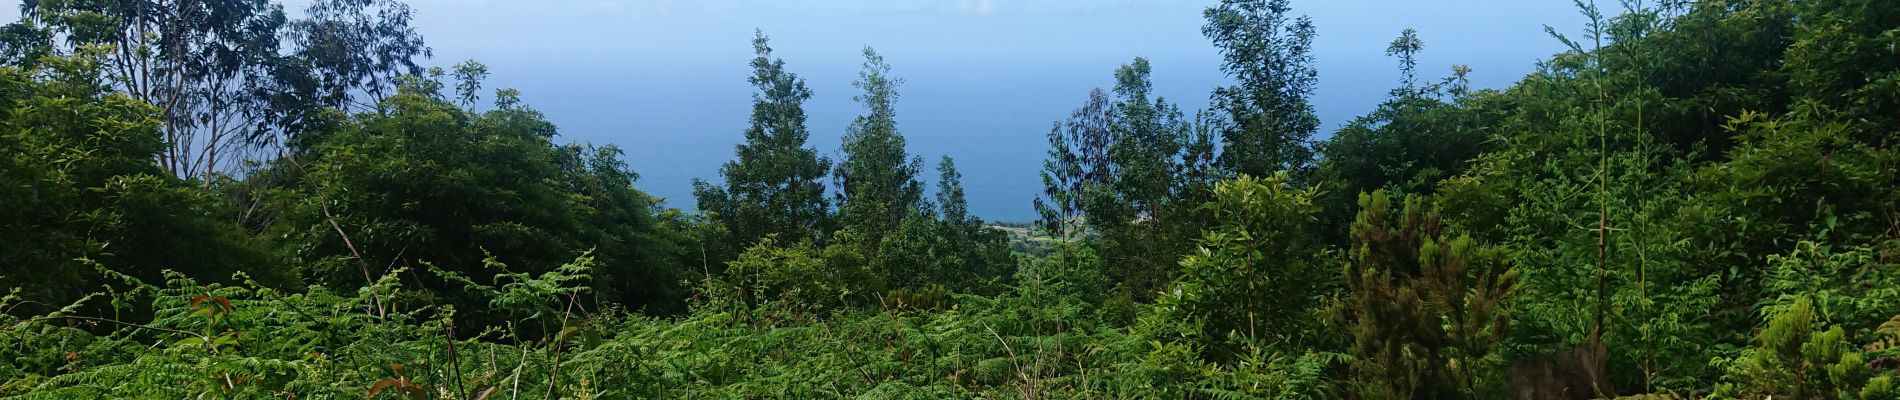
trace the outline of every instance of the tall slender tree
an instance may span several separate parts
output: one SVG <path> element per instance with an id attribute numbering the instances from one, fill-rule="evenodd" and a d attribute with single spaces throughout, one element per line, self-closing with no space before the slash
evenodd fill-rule
<path id="1" fill-rule="evenodd" d="M 1424 44 L 1419 38 L 1414 28 L 1406 28 L 1401 31 L 1400 35 L 1391 42 L 1386 50 L 1386 55 L 1398 57 L 1402 88 L 1409 89 L 1416 87 L 1416 69 L 1417 65 L 1416 54 L 1423 49 Z"/>
<path id="2" fill-rule="evenodd" d="M 1086 215 L 1084 193 L 1088 188 L 1105 184 L 1110 176 L 1108 153 L 1107 149 L 1112 137 L 1110 127 L 1115 118 L 1109 94 L 1096 88 L 1089 93 L 1088 100 L 1065 120 L 1054 122 L 1047 136 L 1050 147 L 1040 174 L 1045 186 L 1043 195 L 1033 201 L 1040 217 L 1039 224 L 1042 229 L 1060 237 L 1075 237 L 1081 234 Z"/>
<path id="3" fill-rule="evenodd" d="M 1106 245 L 1103 254 L 1113 267 L 1111 273 L 1129 294 L 1144 300 L 1168 281 L 1176 269 L 1176 260 L 1193 247 L 1191 241 L 1203 220 L 1199 207 L 1211 198 L 1212 182 L 1213 137 L 1209 131 L 1186 119 L 1178 106 L 1152 94 L 1151 67 L 1148 60 L 1139 57 L 1117 69 L 1113 97 L 1101 90 L 1092 91 L 1088 102 L 1050 132 L 1051 150 L 1043 172 L 1046 197 L 1036 200 L 1046 229 L 1073 234 L 1081 226 Z"/>
<path id="4" fill-rule="evenodd" d="M 1235 81 L 1235 85 L 1215 89 L 1210 106 L 1224 114 L 1222 164 L 1228 171 L 1259 176 L 1282 170 L 1293 172 L 1296 180 L 1301 180 L 1313 161 L 1314 153 L 1308 142 L 1320 124 L 1308 100 L 1318 81 L 1311 49 L 1315 30 L 1310 17 L 1289 17 L 1289 0 L 1223 0 L 1221 4 L 1204 10 L 1205 24 L 1202 31 L 1220 51 L 1224 59 L 1222 70 Z"/>
<path id="5" fill-rule="evenodd" d="M 866 107 L 865 114 L 858 116 L 847 129 L 842 141 L 843 158 L 834 171 L 834 178 L 840 190 L 837 194 L 840 223 L 864 243 L 864 254 L 875 259 L 880 242 L 907 217 L 918 212 L 922 205 L 923 187 L 916 177 L 922 167 L 922 159 L 907 154 L 905 137 L 897 130 L 893 102 L 897 96 L 896 89 L 903 81 L 889 76 L 890 67 L 879 53 L 867 46 L 862 50 L 866 61 L 854 85 L 864 91 L 854 98 Z"/>
<path id="6" fill-rule="evenodd" d="M 756 89 L 750 125 L 744 133 L 745 142 L 735 146 L 736 159 L 724 164 L 719 172 L 725 181 L 723 188 L 701 180 L 695 180 L 695 194 L 701 211 L 711 214 L 732 238 L 729 242 L 738 250 L 748 247 L 769 235 L 777 235 L 783 243 L 816 238 L 830 227 L 830 207 L 822 180 L 832 163 L 806 144 L 809 137 L 803 103 L 813 95 L 799 75 L 786 71 L 784 61 L 773 56 L 768 37 L 759 30 L 752 42 L 756 56 L 751 62 L 754 72 L 748 80 Z"/>
<path id="7" fill-rule="evenodd" d="M 968 214 L 968 207 L 965 192 L 962 183 L 962 176 L 956 166 L 952 157 L 946 155 L 941 157 L 937 168 L 939 173 L 938 191 L 936 195 L 941 217 L 944 221 L 954 223 L 963 223 L 973 221 Z"/>
<path id="8" fill-rule="evenodd" d="M 1016 261 L 1009 248 L 1009 238 L 1004 231 L 987 226 L 983 219 L 969 214 L 962 177 L 951 157 L 946 155 L 941 158 L 937 168 L 939 175 L 937 198 L 940 218 L 936 235 L 950 243 L 942 262 L 949 265 L 948 271 L 938 275 L 950 277 L 950 281 L 941 283 L 952 289 L 966 292 L 1000 288 L 1014 271 Z"/>

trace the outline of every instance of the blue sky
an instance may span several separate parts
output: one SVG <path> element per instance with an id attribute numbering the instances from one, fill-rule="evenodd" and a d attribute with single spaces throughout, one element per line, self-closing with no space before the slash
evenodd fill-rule
<path id="1" fill-rule="evenodd" d="M 750 107 L 749 42 L 755 28 L 764 29 L 790 70 L 806 78 L 816 95 L 808 104 L 813 146 L 835 158 L 844 128 L 861 109 L 851 98 L 862 46 L 876 47 L 905 81 L 896 104 L 900 129 L 909 139 L 911 152 L 932 161 L 944 154 L 957 158 L 974 214 L 993 220 L 1033 219 L 1031 201 L 1040 191 L 1039 170 L 1049 126 L 1083 101 L 1089 89 L 1111 85 L 1113 69 L 1139 55 L 1151 59 L 1156 92 L 1192 111 L 1205 107 L 1209 90 L 1225 83 L 1217 51 L 1200 35 L 1201 11 L 1214 1 L 1124 0 L 845 0 L 827 1 L 733 0 L 409 0 L 418 11 L 415 22 L 436 53 L 428 63 L 446 66 L 471 57 L 491 66 L 490 87 L 520 88 L 525 101 L 547 114 L 567 140 L 619 145 L 642 178 L 636 185 L 678 207 L 691 209 L 690 179 L 717 179 L 717 170 L 740 140 Z M 1321 136 L 1376 105 L 1399 76 L 1383 48 L 1402 28 L 1416 28 L 1426 45 L 1420 60 L 1421 77 L 1443 77 L 1454 63 L 1471 65 L 1474 87 L 1505 87 L 1531 71 L 1535 62 L 1562 48 L 1542 32 L 1544 24 L 1575 33 L 1583 22 L 1568 0 L 1293 0 L 1294 13 L 1312 16 L 1317 27 L 1316 50 L 1319 86 L 1313 102 L 1323 122 Z M 15 19 L 19 0 L 0 1 L 0 17 Z M 308 0 L 292 0 L 286 8 L 299 10 Z"/>

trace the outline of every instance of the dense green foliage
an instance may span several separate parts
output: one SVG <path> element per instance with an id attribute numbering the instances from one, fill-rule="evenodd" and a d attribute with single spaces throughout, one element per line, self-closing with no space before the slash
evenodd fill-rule
<path id="1" fill-rule="evenodd" d="M 237 227 L 218 217 L 229 208 L 215 193 L 202 190 L 201 183 L 174 178 L 152 161 L 166 146 L 159 136 L 160 119 L 154 107 L 123 95 L 109 92 L 99 76 L 99 62 L 82 58 L 47 58 L 34 68 L 0 67 L 0 100 L 7 104 L 0 122 L 0 143 L 4 148 L 0 201 L 5 202 L 4 224 L 0 224 L 0 273 L 7 287 L 39 302 L 64 303 L 92 290 L 102 277 L 86 263 L 96 262 L 114 265 L 115 272 L 155 280 L 167 269 L 223 280 L 240 271 L 271 284 L 294 283 L 295 277 L 277 270 L 279 263 Z"/>
<path id="2" fill-rule="evenodd" d="M 373 111 L 337 119 L 305 139 L 310 148 L 297 147 L 231 189 L 246 193 L 256 211 L 245 218 L 279 246 L 305 280 L 337 289 L 370 285 L 374 274 L 396 265 L 420 269 L 424 262 L 452 271 L 480 272 L 483 258 L 492 258 L 535 274 L 590 251 L 596 259 L 594 286 L 603 300 L 634 306 L 672 307 L 685 292 L 676 288 L 684 271 L 686 238 L 660 228 L 665 222 L 653 198 L 631 186 L 637 175 L 626 168 L 617 148 L 554 144 L 555 126 L 507 92 L 487 112 L 460 108 L 440 93 L 443 83 L 428 77 L 409 81 Z M 431 278 L 417 285 L 458 305 L 470 299 L 456 299 L 457 288 Z"/>
<path id="3" fill-rule="evenodd" d="M 1567 47 L 1509 88 L 1472 89 L 1461 65 L 1440 81 L 1419 76 L 1425 36 L 1406 28 L 1385 50 L 1398 59 L 1398 83 L 1382 104 L 1321 140 L 1308 98 L 1316 83 L 1311 44 L 1317 28 L 1283 0 L 1227 0 L 1206 9 L 1204 34 L 1221 50 L 1232 84 L 1212 91 L 1210 111 L 1189 112 L 1154 94 L 1149 61 L 1136 57 L 1051 130 L 1034 225 L 987 222 L 969 212 L 961 172 L 944 156 L 931 175 L 897 127 L 898 76 L 871 48 L 856 83 L 864 112 L 844 130 L 836 164 L 810 145 L 803 103 L 814 93 L 756 34 L 751 122 L 717 182 L 695 182 L 697 214 L 670 208 L 635 187 L 637 177 L 614 147 L 562 142 L 556 126 L 506 88 L 481 105 L 486 67 L 470 60 L 447 70 L 414 68 L 427 49 L 408 24 L 408 6 L 385 0 L 320 0 L 298 21 L 267 1 L 72 1 L 27 1 L 23 20 L 0 30 L 0 320 L 0 398 L 804 398 L 1895 399 L 1900 395 L 1900 72 L 1900 5 L 1871 0 L 1632 2 L 1614 17 L 1580 1 L 1586 32 L 1550 34 Z"/>
<path id="4" fill-rule="evenodd" d="M 1426 210 L 1423 198 L 1408 195 L 1396 211 L 1389 196 L 1382 190 L 1360 196 L 1360 211 L 1352 226 L 1352 244 L 1342 276 L 1349 297 L 1333 309 L 1335 321 L 1349 330 L 1354 340 L 1350 350 L 1355 359 L 1349 388 L 1360 398 L 1447 398 L 1500 397 L 1503 379 L 1498 343 L 1508 328 L 1510 317 L 1504 303 L 1516 291 L 1518 275 L 1505 261 L 1501 251 L 1475 243 L 1467 234 L 1453 237 L 1445 233 L 1442 218 L 1436 210 Z"/>
<path id="5" fill-rule="evenodd" d="M 1209 214 L 1198 208 L 1210 199 L 1215 180 L 1223 173 L 1215 167 L 1216 157 L 1213 127 L 1194 124 L 1208 120 L 1188 121 L 1177 106 L 1151 94 L 1150 63 L 1138 57 L 1115 72 L 1114 98 L 1100 90 L 1090 92 L 1088 102 L 1065 120 L 1055 124 L 1048 136 L 1050 148 L 1042 173 L 1046 195 L 1035 200 L 1042 228 L 1066 239 L 1088 236 L 1101 243 L 1122 297 L 1147 301 L 1173 278 L 1177 259 L 1188 252 L 1203 225 L 1210 223 Z"/>

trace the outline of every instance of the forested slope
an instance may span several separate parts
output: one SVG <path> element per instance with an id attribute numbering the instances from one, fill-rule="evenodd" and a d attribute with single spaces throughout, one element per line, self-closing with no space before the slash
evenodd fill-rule
<path id="1" fill-rule="evenodd" d="M 1550 33 L 1567 48 L 1506 89 L 1470 88 L 1467 68 L 1418 65 L 1428 37 L 1403 29 L 1388 49 L 1401 78 L 1378 107 L 1328 133 L 1312 113 L 1314 25 L 1284 0 L 1226 0 L 1206 8 L 1203 34 L 1220 50 L 1231 85 L 1212 90 L 1209 110 L 1187 110 L 1152 93 L 1150 61 L 1138 57 L 1112 72 L 1050 131 L 1033 229 L 1003 228 L 970 214 L 955 161 L 911 155 L 895 106 L 903 71 L 870 47 L 853 89 L 863 109 L 844 132 L 811 132 L 803 106 L 814 89 L 756 33 L 751 121 L 718 177 L 695 182 L 696 212 L 674 209 L 642 191 L 617 147 L 569 143 L 554 124 L 509 89 L 485 91 L 486 65 L 423 68 L 430 51 L 409 21 L 414 9 L 390 0 L 318 0 L 296 18 L 266 0 L 25 1 L 23 18 L 0 32 L 0 289 L 0 398 L 1152 398 L 1551 399 L 1555 398 L 1900 399 L 1900 394 L 1900 4 L 1876 0 L 1714 0 L 1627 5 L 1619 16 L 1579 2 L 1587 31 Z M 816 149 L 811 135 L 840 135 L 841 149 Z"/>

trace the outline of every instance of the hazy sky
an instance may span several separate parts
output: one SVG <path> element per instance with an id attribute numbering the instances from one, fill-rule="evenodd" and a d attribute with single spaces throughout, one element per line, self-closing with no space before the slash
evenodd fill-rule
<path id="1" fill-rule="evenodd" d="M 658 0 L 409 0 L 418 13 L 415 22 L 436 54 L 427 64 L 448 65 L 472 57 L 490 66 L 489 86 L 520 88 L 525 101 L 548 115 L 566 140 L 619 145 L 641 178 L 636 185 L 678 207 L 691 209 L 690 179 L 717 180 L 718 165 L 730 158 L 747 122 L 751 89 L 746 81 L 753 28 L 764 29 L 789 69 L 807 79 L 816 96 L 807 104 L 813 145 L 835 159 L 843 129 L 861 109 L 852 99 L 862 46 L 875 46 L 905 81 L 896 104 L 900 131 L 908 137 L 911 151 L 934 164 L 939 155 L 954 156 L 962 170 L 973 213 L 995 221 L 1033 219 L 1032 199 L 1041 191 L 1038 173 L 1050 124 L 1081 104 L 1090 88 L 1111 86 L 1113 69 L 1139 55 L 1151 60 L 1156 92 L 1192 111 L 1205 107 L 1209 90 L 1226 82 L 1217 52 L 1200 33 L 1202 10 L 1214 1 L 1126 0 L 916 0 L 912 1 Z M 1442 77 L 1453 63 L 1471 65 L 1474 87 L 1505 87 L 1562 46 L 1542 32 L 1544 24 L 1574 33 L 1583 23 L 1569 0 L 1294 0 L 1294 12 L 1311 16 L 1317 26 L 1316 53 L 1320 81 L 1314 104 L 1323 123 L 1320 136 L 1372 108 L 1396 82 L 1395 62 L 1383 54 L 1386 44 L 1404 27 L 1416 28 L 1426 45 L 1419 61 L 1422 78 Z M 0 18 L 17 19 L 19 0 L 0 0 Z M 300 10 L 308 0 L 286 1 L 287 9 Z"/>

